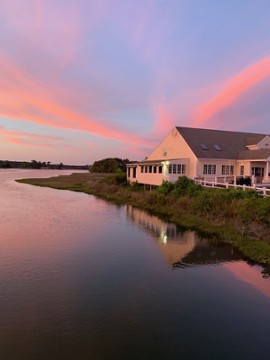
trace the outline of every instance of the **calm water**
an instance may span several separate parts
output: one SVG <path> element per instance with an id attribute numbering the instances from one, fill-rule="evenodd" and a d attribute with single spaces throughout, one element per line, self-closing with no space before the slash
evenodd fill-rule
<path id="1" fill-rule="evenodd" d="M 165 222 L 140 210 L 125 206 L 118 207 L 88 195 L 66 191 L 35 187 L 14 182 L 18 178 L 50 176 L 58 171 L 46 171 L 0 170 L 0 223 L 1 227 L 0 276 L 0 360 L 7 360 L 84 360 L 185 359 L 270 359 L 270 280 L 262 277 L 260 267 L 248 265 L 233 248 L 212 246 L 192 232 L 183 233 L 173 225 Z"/>

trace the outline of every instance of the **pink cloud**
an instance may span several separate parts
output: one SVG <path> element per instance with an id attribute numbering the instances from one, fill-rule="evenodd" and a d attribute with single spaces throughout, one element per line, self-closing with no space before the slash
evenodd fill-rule
<path id="1" fill-rule="evenodd" d="M 9 137 L 5 137 L 6 142 L 17 145 L 24 146 L 29 146 L 50 148 L 54 148 L 55 146 L 51 144 L 47 143 L 38 142 L 34 142 L 30 140 L 19 138 L 13 137 L 7 136 Z"/>
<path id="2" fill-rule="evenodd" d="M 54 1 L 48 0 L 47 1 L 35 0 L 23 1 L 15 0 L 11 2 L 7 0 L 1 0 L 1 12 L 4 17 L 6 23 L 8 23 L 13 34 L 21 34 L 26 46 L 32 46 L 37 52 L 48 54 L 52 58 L 57 61 L 58 65 L 65 66 L 73 61 L 77 51 L 77 46 L 81 31 L 81 17 L 79 12 L 79 8 L 76 2 L 69 2 L 67 6 L 62 6 Z"/>
<path id="3" fill-rule="evenodd" d="M 155 103 L 153 106 L 153 110 L 155 117 L 155 129 L 154 131 L 155 135 L 160 136 L 164 136 L 169 131 L 171 127 L 175 125 L 174 122 L 173 118 L 171 114 L 168 109 L 167 109 L 163 103 L 159 102 L 160 103 Z"/>
<path id="4" fill-rule="evenodd" d="M 195 109 L 194 114 L 194 120 L 192 124 L 194 126 L 201 126 L 207 122 L 207 126 L 211 121 L 211 118 L 218 113 L 224 109 L 227 108 L 238 100 L 244 93 L 257 84 L 265 79 L 270 76 L 270 55 L 249 66 L 233 77 L 225 83 L 220 91 L 213 99 L 206 103 L 201 105 Z"/>
<path id="5" fill-rule="evenodd" d="M 42 140 L 55 141 L 62 140 L 62 138 L 61 137 L 53 136 L 41 135 L 32 133 L 17 131 L 8 130 L 0 126 L 0 135 L 12 136 L 21 137 L 25 137 L 33 139 Z"/>
<path id="6" fill-rule="evenodd" d="M 124 146 L 120 149 L 122 154 L 125 154 L 125 157 L 132 161 L 139 161 L 146 158 L 145 157 L 153 150 L 153 147 L 146 147 L 142 148 L 131 145 L 129 146 Z M 157 140 L 155 144 L 154 142 L 154 146 L 156 146 L 158 142 Z"/>
<path id="7" fill-rule="evenodd" d="M 0 90 L 3 95 L 0 99 L 0 115 L 4 116 L 10 119 L 22 120 L 27 120 L 39 124 L 49 126 L 61 129 L 68 129 L 72 130 L 85 131 L 103 138 L 118 140 L 122 142 L 140 145 L 146 145 L 146 141 L 140 137 L 130 133 L 120 130 L 115 127 L 109 126 L 94 118 L 70 109 L 67 104 L 64 105 L 57 102 L 57 98 L 54 94 L 54 88 L 44 83 L 40 83 L 37 79 L 31 76 L 25 71 L 19 67 L 8 57 L 0 53 L 0 66 L 3 72 L 0 78 Z"/>

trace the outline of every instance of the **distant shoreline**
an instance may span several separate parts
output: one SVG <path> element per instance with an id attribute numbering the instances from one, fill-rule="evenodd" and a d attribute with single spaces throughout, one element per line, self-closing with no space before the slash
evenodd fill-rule
<path id="1" fill-rule="evenodd" d="M 87 165 L 70 165 L 64 164 L 61 162 L 59 163 L 43 162 L 35 160 L 29 161 L 20 161 L 4 160 L 0 160 L 0 170 L 3 169 L 13 169 L 11 168 L 20 169 L 43 169 L 50 170 L 48 169 L 67 170 L 88 170 L 89 166 Z"/>
<path id="2" fill-rule="evenodd" d="M 31 179 L 21 179 L 16 181 L 27 184 L 48 187 L 56 189 L 76 191 L 98 196 L 112 202 L 119 204 L 127 204 L 153 212 L 157 215 L 166 216 L 170 221 L 175 223 L 187 230 L 194 230 L 203 236 L 207 236 L 218 242 L 227 242 L 232 244 L 237 248 L 249 259 L 265 266 L 270 266 L 270 249 L 269 226 L 258 222 L 250 224 L 246 223 L 243 227 L 243 222 L 238 219 L 225 218 L 212 213 L 210 208 L 208 213 L 203 216 L 199 212 L 195 213 L 188 210 L 188 206 L 184 207 L 185 202 L 192 202 L 192 198 L 183 197 L 181 206 L 172 206 L 170 199 L 163 196 L 158 199 L 154 192 L 140 190 L 139 191 L 129 186 L 117 185 L 111 181 L 114 175 L 104 174 L 82 173 L 76 173 L 69 175 L 60 175 L 56 177 Z"/>

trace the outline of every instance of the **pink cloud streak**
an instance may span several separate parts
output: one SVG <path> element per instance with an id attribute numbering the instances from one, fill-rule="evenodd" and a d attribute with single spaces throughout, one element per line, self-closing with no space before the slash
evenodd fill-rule
<path id="1" fill-rule="evenodd" d="M 42 140 L 55 141 L 62 140 L 62 138 L 61 137 L 42 135 L 25 132 L 21 132 L 17 131 L 8 130 L 0 126 L 0 135 L 11 136 L 21 137 L 25 137 L 38 140 Z"/>
<path id="2" fill-rule="evenodd" d="M 100 121 L 91 117 L 69 109 L 67 106 L 57 103 L 53 95 L 55 89 L 40 83 L 36 79 L 32 77 L 26 72 L 20 68 L 8 57 L 0 53 L 0 66 L 3 70 L 0 79 L 0 91 L 3 95 L 0 99 L 0 115 L 13 119 L 21 119 L 28 120 L 35 123 L 62 129 L 85 131 L 103 138 L 114 139 L 126 143 L 131 143 L 139 145 L 146 145 L 146 141 L 140 137 L 120 130 L 114 127 L 105 125 Z M 30 109 L 34 109 L 34 114 L 31 113 Z"/>
<path id="3" fill-rule="evenodd" d="M 201 126 L 206 123 L 208 123 L 210 119 L 220 111 L 228 107 L 237 101 L 238 98 L 252 87 L 265 79 L 270 76 L 270 55 L 249 66 L 233 77 L 224 84 L 221 90 L 213 99 L 206 103 L 199 106 L 194 112 L 194 120 L 191 126 Z"/>
<path id="4" fill-rule="evenodd" d="M 33 142 L 30 140 L 19 138 L 13 137 L 7 136 L 9 137 L 5 137 L 6 141 L 9 143 L 17 145 L 30 146 L 35 146 L 49 148 L 53 148 L 56 146 L 51 144 L 38 142 Z"/>
<path id="5" fill-rule="evenodd" d="M 153 110 L 155 117 L 155 132 L 154 130 L 155 135 L 160 136 L 166 134 L 173 125 L 174 127 L 173 119 L 170 113 L 164 105 L 163 103 L 159 102 L 160 103 L 155 103 L 153 106 Z"/>

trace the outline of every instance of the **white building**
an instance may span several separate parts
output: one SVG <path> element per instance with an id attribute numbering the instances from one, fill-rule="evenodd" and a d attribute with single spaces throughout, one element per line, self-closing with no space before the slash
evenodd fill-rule
<path id="1" fill-rule="evenodd" d="M 239 177 L 251 177 L 254 183 L 270 182 L 270 136 L 266 134 L 261 134 L 238 132 L 182 127 L 174 127 L 169 133 L 144 161 L 128 164 L 128 170 L 127 177 L 130 182 L 137 182 L 141 184 L 156 185 L 160 185 L 164 180 L 175 182 L 179 177 L 184 175 L 192 179 L 198 178 L 207 180 L 224 181 L 235 180 Z"/>

